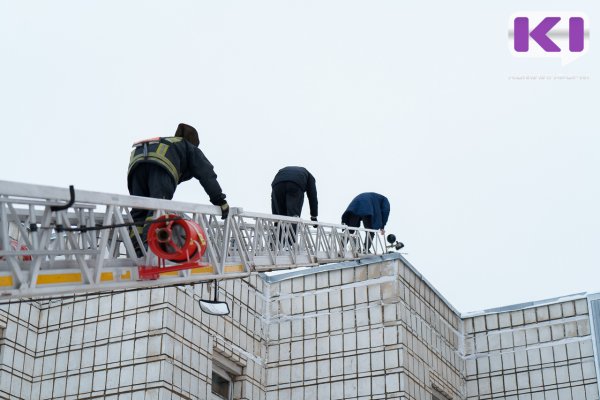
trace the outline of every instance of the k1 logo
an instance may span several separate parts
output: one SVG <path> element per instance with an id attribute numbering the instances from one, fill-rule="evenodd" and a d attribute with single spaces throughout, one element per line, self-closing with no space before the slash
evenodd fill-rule
<path id="1" fill-rule="evenodd" d="M 521 12 L 513 15 L 509 21 L 509 47 L 513 55 L 517 57 L 538 58 L 547 57 L 560 58 L 563 65 L 568 64 L 586 53 L 589 47 L 589 21 L 585 15 L 575 12 Z"/>

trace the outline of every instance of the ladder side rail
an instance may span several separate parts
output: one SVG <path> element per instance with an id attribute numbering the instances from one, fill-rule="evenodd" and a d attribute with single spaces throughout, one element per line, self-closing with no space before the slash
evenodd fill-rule
<path id="1" fill-rule="evenodd" d="M 329 250 L 328 255 L 329 259 L 335 259 L 346 260 L 353 259 L 353 255 L 348 256 L 348 254 L 345 249 L 347 242 L 343 239 L 348 229 L 344 229 L 337 227 L 327 227 L 325 230 L 325 241 Z"/>
<path id="2" fill-rule="evenodd" d="M 259 229 L 258 233 L 260 237 L 262 248 L 259 248 L 253 255 L 253 261 L 256 268 L 257 262 L 256 257 L 264 256 L 265 252 L 268 257 L 270 264 L 274 264 L 276 257 L 276 252 L 277 240 L 275 234 L 275 230 L 274 222 L 260 218 L 253 218 Z"/>
<path id="3" fill-rule="evenodd" d="M 232 219 L 228 218 L 224 220 L 224 224 L 222 236 L 221 249 L 222 253 L 220 261 L 218 265 L 218 273 L 223 274 L 225 270 L 225 265 L 228 254 L 229 254 L 230 244 L 231 229 Z"/>
<path id="4" fill-rule="evenodd" d="M 147 253 L 145 246 L 143 245 L 143 241 L 141 236 L 138 230 L 136 225 L 131 226 L 131 232 L 133 232 L 133 238 L 129 237 L 129 242 L 131 243 L 131 247 L 126 246 L 127 252 L 127 256 L 131 258 L 137 257 L 135 251 L 133 243 L 134 238 L 138 245 L 138 247 L 141 251 L 144 258 Z M 132 223 L 134 222 L 133 218 L 128 207 L 122 207 L 125 211 L 125 221 Z"/>
<path id="5" fill-rule="evenodd" d="M 95 227 L 95 222 L 93 214 L 93 210 L 89 207 L 77 207 L 76 211 L 78 215 L 78 219 L 80 226 L 91 227 Z M 86 231 L 82 231 L 80 234 L 81 242 L 82 249 L 90 248 L 96 244 L 97 238 L 95 231 L 91 230 Z"/>
<path id="6" fill-rule="evenodd" d="M 79 227 L 84 226 L 89 226 L 86 222 L 86 215 L 84 207 L 73 207 L 76 215 L 77 216 L 76 220 Z M 85 249 L 91 243 L 88 239 L 88 232 L 81 231 L 79 236 L 81 249 Z"/>
<path id="7" fill-rule="evenodd" d="M 242 247 L 241 251 L 243 251 L 246 258 L 246 262 L 249 269 L 251 269 L 252 257 L 255 251 L 256 241 L 256 226 L 250 226 L 240 215 L 235 215 L 234 217 L 236 220 L 236 228 L 240 236 L 241 246 Z"/>
<path id="8" fill-rule="evenodd" d="M 384 239 L 384 236 L 376 232 L 374 237 L 378 240 L 375 241 L 374 248 L 374 253 L 377 254 L 383 254 L 387 251 L 386 250 Z"/>
<path id="9" fill-rule="evenodd" d="M 191 203 L 186 203 L 172 200 L 151 198 L 135 196 L 104 193 L 75 189 L 75 198 L 77 203 L 122 206 L 151 209 L 168 209 L 177 212 L 188 212 L 193 211 L 210 213 L 211 212 L 220 213 L 220 208 L 216 206 L 203 205 Z M 70 193 L 68 188 L 60 188 L 48 186 L 19 183 L 0 180 L 1 194 L 11 197 L 22 197 L 34 199 L 39 199 L 43 201 L 43 205 L 48 206 L 50 201 L 55 205 L 59 205 L 70 200 Z"/>
<path id="10" fill-rule="evenodd" d="M 339 239 L 339 234 L 340 230 L 338 227 L 326 225 L 321 225 L 323 226 L 319 226 L 318 230 L 321 234 L 320 238 L 321 244 L 321 249 L 325 254 L 327 259 L 331 260 L 337 258 L 346 259 L 346 256 L 344 252 L 340 250 L 342 248 L 341 243 Z"/>
<path id="11" fill-rule="evenodd" d="M 323 252 L 329 255 L 330 253 L 329 249 L 327 247 L 327 243 L 323 240 L 325 236 L 324 229 L 323 225 L 318 224 L 316 229 L 315 236 L 315 243 L 316 253 L 317 255 Z"/>
<path id="12" fill-rule="evenodd" d="M 243 234 L 241 230 L 241 226 L 239 218 L 236 216 L 229 216 L 232 220 L 232 224 L 231 235 L 237 252 L 245 272 L 250 272 L 251 270 L 248 253 L 248 247 L 245 240 L 243 238 Z"/>
<path id="13" fill-rule="evenodd" d="M 119 258 L 121 255 L 121 245 L 126 246 L 126 242 L 130 240 L 128 232 L 125 227 L 115 227 L 111 228 L 112 234 L 112 238 L 110 242 L 109 248 L 109 252 L 110 256 L 106 259 Z M 113 216 L 114 223 L 118 225 L 124 223 L 123 216 L 125 211 L 124 208 L 120 206 L 116 208 L 116 211 Z M 134 254 L 135 253 L 127 253 L 123 256 Z"/>
<path id="14" fill-rule="evenodd" d="M 32 258 L 32 264 L 30 267 L 30 281 L 29 288 L 36 288 L 37 278 L 42 262 L 46 257 L 45 255 L 39 255 Z M 38 242 L 38 246 L 35 250 L 50 250 L 49 245 L 50 245 L 51 231 L 50 229 L 44 229 L 41 233 L 40 238 Z M 41 226 L 50 226 L 51 216 L 50 206 L 45 206 L 41 222 Z"/>
<path id="15" fill-rule="evenodd" d="M 279 228 L 275 221 L 263 219 L 261 217 L 262 224 L 264 229 L 263 232 L 264 237 L 268 242 L 268 246 L 267 248 L 269 252 L 270 258 L 271 263 L 274 264 L 277 255 L 279 243 Z"/>
<path id="16" fill-rule="evenodd" d="M 211 205 L 205 205 L 193 203 L 187 203 L 173 200 L 149 198 L 145 197 L 97 192 L 75 189 L 75 195 L 76 203 L 95 205 L 114 206 L 123 206 L 132 208 L 157 209 L 169 210 L 179 213 L 186 213 L 197 212 L 205 214 L 210 214 L 221 215 L 220 207 Z M 24 197 L 30 199 L 39 199 L 41 205 L 59 205 L 70 200 L 70 193 L 68 188 L 60 188 L 49 186 L 37 185 L 13 182 L 0 180 L 0 194 L 10 197 Z M 244 212 L 240 207 L 232 207 L 229 211 L 239 213 Z"/>
<path id="17" fill-rule="evenodd" d="M 109 259 L 119 257 L 118 251 L 118 247 L 120 240 L 119 233 L 119 229 L 117 228 L 111 228 L 110 231 L 108 247 L 108 253 L 106 258 Z M 115 217 L 117 213 L 114 213 L 116 214 L 112 217 Z M 116 217 L 115 219 L 115 224 L 116 222 Z"/>
<path id="18" fill-rule="evenodd" d="M 27 230 L 21 220 L 12 203 L 8 202 L 7 204 L 8 208 L 8 223 L 13 222 L 16 226 L 19 232 L 19 237 L 15 239 L 20 243 L 24 243 L 29 249 L 32 245 Z"/>
<path id="19" fill-rule="evenodd" d="M 238 215 L 239 220 L 244 229 L 250 235 L 250 239 L 251 246 L 248 252 L 249 262 L 251 268 L 254 268 L 255 264 L 254 259 L 257 254 L 262 254 L 263 250 L 269 245 L 263 241 L 264 238 L 262 233 L 263 231 L 262 224 L 258 220 L 254 219 L 249 219 L 254 223 L 250 223 L 247 218 L 240 215 Z"/>
<path id="20" fill-rule="evenodd" d="M 316 253 L 315 244 L 311 232 L 310 225 L 303 222 L 301 226 L 302 234 L 302 241 L 299 237 L 299 244 L 306 253 L 309 261 L 314 262 L 316 261 Z"/>
<path id="21" fill-rule="evenodd" d="M 102 267 L 108 251 L 107 246 L 110 233 L 109 230 L 103 229 L 100 233 L 99 241 L 97 245 L 98 255 L 96 256 L 94 272 L 93 280 L 88 283 L 99 283 L 101 275 Z M 103 225 L 110 225 L 113 220 L 113 214 L 115 210 L 115 205 L 109 205 L 105 213 L 103 221 Z"/>
<path id="22" fill-rule="evenodd" d="M 121 227 L 117 229 L 119 229 L 121 236 L 123 244 L 126 250 L 126 258 L 137 259 L 134 247 L 133 242 L 126 227 Z M 131 216 L 127 207 L 120 207 L 119 212 L 115 213 L 115 220 L 117 224 L 124 224 L 125 222 L 123 215 L 132 221 L 127 222 L 133 222 Z M 135 234 L 134 238 L 141 243 L 141 238 L 135 226 L 130 227 Z"/>
<path id="23" fill-rule="evenodd" d="M 234 215 L 234 221 L 232 234 L 234 238 L 235 243 L 237 243 L 237 247 L 238 254 L 244 265 L 244 268 L 249 271 L 250 269 L 249 257 L 249 253 L 251 250 L 251 241 L 250 236 L 253 234 L 244 230 L 244 226 L 240 218 L 236 215 Z"/>
<path id="24" fill-rule="evenodd" d="M 110 226 L 132 222 L 130 208 L 154 210 L 156 216 L 169 212 L 193 217 L 206 234 L 207 250 L 201 261 L 207 260 L 212 268 L 188 270 L 171 275 L 162 275 L 155 281 L 150 281 L 147 286 L 159 286 L 177 282 L 194 282 L 245 276 L 256 270 L 290 268 L 364 257 L 369 253 L 363 242 L 374 232 L 370 250 L 376 254 L 385 253 L 385 244 L 376 230 L 310 221 L 292 217 L 245 212 L 240 208 L 232 208 L 228 220 L 220 221 L 220 207 L 186 203 L 169 200 L 81 191 L 76 191 L 76 203 L 66 210 L 55 212 L 50 210 L 51 205 L 59 205 L 71 199 L 68 189 L 23 184 L 0 181 L 1 245 L 10 246 L 10 234 L 21 236 L 30 249 L 8 252 L 3 248 L 0 255 L 6 258 L 0 262 L 2 275 L 12 274 L 13 280 L 9 290 L 16 296 L 38 291 L 57 292 L 109 290 L 118 286 L 130 287 L 139 285 L 137 269 L 140 265 L 158 264 L 156 255 L 149 252 L 147 257 L 139 258 L 134 253 L 134 240 L 142 241 L 136 229 L 129 236 L 129 228 Z M 50 275 L 64 272 L 68 275 L 81 276 L 81 281 L 64 280 L 59 284 L 48 285 Z M 83 227 L 83 231 L 57 231 L 55 224 L 61 223 L 67 227 Z M 85 231 L 85 227 L 95 227 L 99 222 L 109 228 Z M 30 231 L 23 223 L 35 224 L 39 229 Z M 32 261 L 23 262 L 24 255 L 31 255 Z M 37 284 L 40 273 L 44 275 L 44 280 Z M 18 225 L 16 231 L 11 223 Z M 103 282 L 103 271 L 107 273 Z"/>
<path id="25" fill-rule="evenodd" d="M 336 227 L 326 227 L 324 230 L 324 240 L 329 250 L 329 258 L 332 259 L 338 257 L 343 259 L 347 259 L 346 253 L 343 249 L 343 243 L 340 238 L 340 232 L 343 232 L 343 229 Z"/>
<path id="26" fill-rule="evenodd" d="M 367 242 L 367 238 L 370 243 L 373 254 L 381 254 L 385 253 L 385 247 L 383 244 L 383 240 L 379 229 L 373 229 L 361 228 L 361 247 L 363 255 L 368 255 L 369 249 L 365 248 L 362 244 Z M 370 233 L 373 233 L 373 238 L 370 238 Z"/>
<path id="27" fill-rule="evenodd" d="M 82 235 L 76 231 L 74 232 L 65 232 L 65 256 L 67 257 L 72 254 L 67 250 L 69 244 L 72 250 L 86 250 L 82 247 L 81 249 L 77 238 Z M 93 278 L 92 273 L 85 259 L 81 254 L 76 253 L 72 255 L 77 261 L 81 270 L 82 276 L 86 281 L 87 283 L 91 283 Z M 61 211 L 57 212 L 57 223 L 62 219 L 63 224 L 67 226 L 67 227 L 71 227 L 72 225 L 66 213 Z"/>
<path id="28" fill-rule="evenodd" d="M 283 222 L 286 229 L 286 233 L 285 235 L 286 239 L 283 244 L 281 251 L 284 255 L 286 247 L 289 255 L 290 261 L 290 265 L 294 265 L 297 264 L 297 258 L 298 236 L 298 225 L 290 222 Z"/>
<path id="29" fill-rule="evenodd" d="M 74 296 L 78 294 L 91 293 L 103 293 L 122 290 L 125 290 L 187 285 L 196 283 L 224 279 L 223 275 L 215 274 L 205 274 L 200 278 L 193 275 L 186 277 L 167 277 L 156 280 L 132 280 L 111 282 L 110 284 L 103 282 L 84 285 L 63 285 L 41 286 L 34 288 L 23 288 L 19 290 L 0 290 L 2 300 L 29 298 L 34 298 L 46 296 L 54 296 L 67 295 Z M 241 272 L 239 273 L 228 273 L 226 279 L 240 279 L 250 276 L 250 272 Z"/>
<path id="30" fill-rule="evenodd" d="M 29 211 L 26 221 L 27 221 L 31 224 L 29 225 L 33 225 L 37 226 L 37 218 L 38 214 L 36 210 L 34 205 L 30 204 L 28 207 L 28 211 Z M 34 230 L 30 232 L 31 238 L 31 244 L 32 244 L 31 248 L 34 249 L 38 248 L 39 242 L 39 233 L 36 228 L 35 232 Z M 43 214 L 41 214 L 41 217 L 43 217 Z"/>
<path id="31" fill-rule="evenodd" d="M 252 269 L 264 263 L 258 260 L 264 260 L 266 256 L 269 265 L 274 264 L 277 256 L 277 248 L 278 244 L 276 234 L 278 227 L 276 227 L 272 221 L 259 217 L 239 215 L 240 220 L 243 221 L 245 227 L 253 232 L 253 245 L 252 249 L 249 253 L 250 261 Z"/>
<path id="32" fill-rule="evenodd" d="M 215 244 L 213 238 L 210 233 L 210 219 L 207 215 L 199 213 L 194 213 L 193 216 L 194 220 L 198 223 L 206 235 L 207 245 L 206 254 L 207 252 L 209 264 L 215 269 L 219 261 Z"/>
<path id="33" fill-rule="evenodd" d="M 10 241 L 9 241 L 7 209 L 6 203 L 3 200 L 0 204 L 0 241 L 2 250 L 9 251 L 10 247 Z M 18 281 L 19 286 L 27 286 L 25 275 L 21 269 L 16 256 L 6 255 L 5 257 L 8 262 L 11 269 L 13 277 Z"/>

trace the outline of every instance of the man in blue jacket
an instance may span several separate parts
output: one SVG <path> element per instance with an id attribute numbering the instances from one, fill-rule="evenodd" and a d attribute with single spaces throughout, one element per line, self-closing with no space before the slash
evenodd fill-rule
<path id="1" fill-rule="evenodd" d="M 353 199 L 342 216 L 342 223 L 352 227 L 359 227 L 362 220 L 364 228 L 371 229 L 379 229 L 383 236 L 385 233 L 384 228 L 387 223 L 390 211 L 390 204 L 387 198 L 380 194 L 372 192 L 367 192 L 360 194 Z M 368 251 L 370 247 L 375 233 L 371 232 L 365 239 L 365 246 Z M 351 229 L 350 234 L 355 233 Z"/>
<path id="2" fill-rule="evenodd" d="M 134 143 L 129 165 L 127 178 L 128 190 L 131 195 L 171 200 L 178 184 L 194 177 L 198 180 L 208 195 L 211 203 L 220 207 L 223 220 L 228 217 L 229 207 L 219 183 L 213 166 L 199 148 L 199 138 L 196 129 L 191 126 L 180 123 L 173 137 L 158 137 Z M 152 210 L 134 208 L 131 212 L 132 217 L 144 242 L 148 226 L 142 227 L 142 223 L 146 220 L 152 219 L 153 214 Z M 137 255 L 141 256 L 141 251 L 136 247 L 138 242 L 134 241 Z"/>

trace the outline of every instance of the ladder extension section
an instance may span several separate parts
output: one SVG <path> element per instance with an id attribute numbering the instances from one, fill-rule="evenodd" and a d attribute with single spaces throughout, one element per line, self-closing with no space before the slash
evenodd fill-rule
<path id="1" fill-rule="evenodd" d="M 369 250 L 365 248 L 365 238 L 377 231 L 354 227 L 352 233 L 344 225 L 307 221 L 297 218 L 245 212 L 240 208 L 231 208 L 229 218 L 222 220 L 219 207 L 157 199 L 75 190 L 73 199 L 68 189 L 11 182 L 0 180 L 0 298 L 20 298 L 147 287 L 188 284 L 206 281 L 246 277 L 253 273 L 351 260 L 370 255 L 385 253 L 386 247 L 380 235 L 375 234 Z M 206 250 L 200 259 L 189 262 L 177 263 L 159 258 L 148 249 L 143 257 L 137 257 L 134 248 L 144 248 L 137 230 L 129 227 L 133 221 L 130 213 L 132 208 L 153 210 L 155 218 L 166 215 L 175 215 L 195 222 L 204 233 Z"/>

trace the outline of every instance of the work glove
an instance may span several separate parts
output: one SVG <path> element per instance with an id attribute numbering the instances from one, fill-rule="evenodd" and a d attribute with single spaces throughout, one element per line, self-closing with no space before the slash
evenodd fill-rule
<path id="1" fill-rule="evenodd" d="M 317 222 L 317 217 L 311 216 L 311 221 Z M 319 226 L 315 224 L 315 225 L 312 226 L 315 228 L 316 228 Z"/>
<path id="2" fill-rule="evenodd" d="M 229 213 L 229 206 L 227 202 L 224 202 L 221 206 L 220 204 L 221 212 L 222 214 L 221 219 L 224 220 L 228 217 Z"/>

